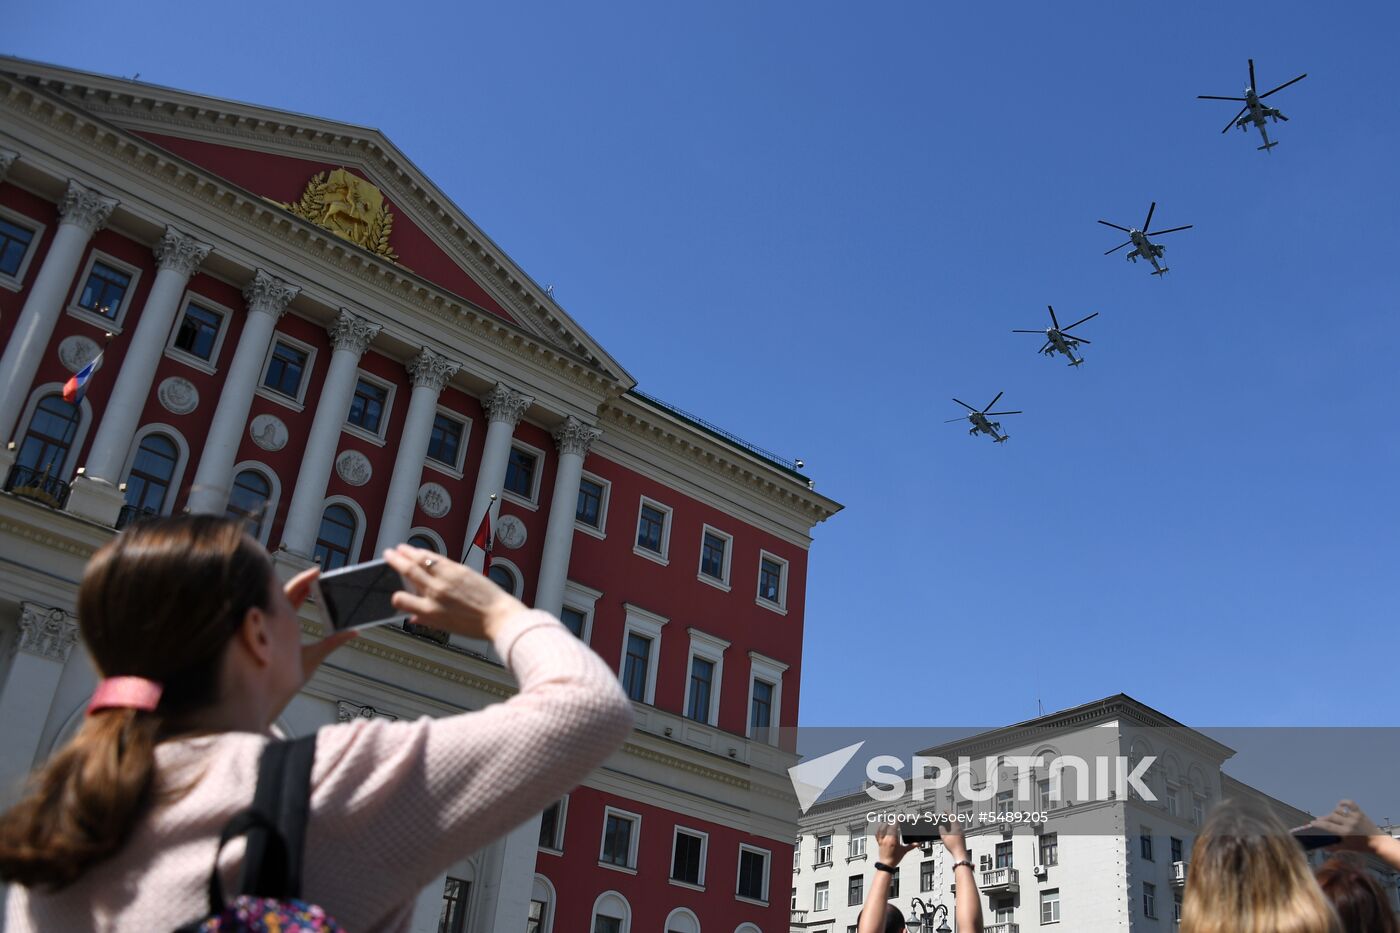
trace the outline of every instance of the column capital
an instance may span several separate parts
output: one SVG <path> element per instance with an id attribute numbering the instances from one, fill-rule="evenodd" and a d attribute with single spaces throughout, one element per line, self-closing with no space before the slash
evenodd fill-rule
<path id="1" fill-rule="evenodd" d="M 199 267 L 212 250 L 211 246 L 181 232 L 168 224 L 160 240 L 153 249 L 160 270 L 169 269 L 178 273 L 187 278 Z"/>
<path id="2" fill-rule="evenodd" d="M 586 455 L 593 441 L 601 435 L 601 431 L 580 421 L 570 414 L 564 422 L 552 435 L 561 454 L 576 454 L 582 457 Z"/>
<path id="3" fill-rule="evenodd" d="M 0 181 L 4 180 L 10 167 L 18 158 L 18 153 L 6 149 L 0 148 Z"/>
<path id="4" fill-rule="evenodd" d="M 351 312 L 344 308 L 340 308 L 335 320 L 327 329 L 334 350 L 347 350 L 352 352 L 358 357 L 362 355 L 376 336 L 380 333 L 383 326 Z"/>
<path id="5" fill-rule="evenodd" d="M 77 226 L 91 236 L 106 225 L 112 211 L 119 202 L 115 199 L 105 196 L 70 179 L 67 190 L 57 206 L 63 223 Z"/>
<path id="6" fill-rule="evenodd" d="M 63 610 L 25 601 L 21 602 L 20 635 L 17 647 L 21 651 L 62 663 L 66 663 L 77 640 L 78 626 L 76 617 Z"/>
<path id="7" fill-rule="evenodd" d="M 243 293 L 249 311 L 267 313 L 278 319 L 284 313 L 288 304 L 300 291 L 299 287 L 290 285 L 261 269 L 258 269 L 253 280 L 244 288 Z"/>
<path id="8" fill-rule="evenodd" d="M 499 382 L 480 400 L 487 411 L 489 421 L 506 423 L 514 427 L 534 400 L 532 397 L 516 391 Z"/>
<path id="9" fill-rule="evenodd" d="M 459 370 L 461 364 L 446 357 L 428 348 L 424 347 L 406 366 L 415 387 L 426 387 L 439 391 Z"/>

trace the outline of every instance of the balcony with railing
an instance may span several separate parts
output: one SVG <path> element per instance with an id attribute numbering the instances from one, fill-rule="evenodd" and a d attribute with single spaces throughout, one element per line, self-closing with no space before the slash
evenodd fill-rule
<path id="1" fill-rule="evenodd" d="M 989 924 L 984 927 L 984 933 L 1019 933 L 1019 924 L 1007 921 L 1008 922 L 997 922 Z"/>
<path id="2" fill-rule="evenodd" d="M 118 531 L 130 525 L 160 517 L 160 512 L 155 509 L 125 504 L 119 512 L 115 527 Z"/>
<path id="3" fill-rule="evenodd" d="M 1007 867 L 981 872 L 981 881 L 980 888 L 983 893 L 992 893 L 1015 894 L 1019 889 L 1019 875 L 1016 869 Z"/>
<path id="4" fill-rule="evenodd" d="M 1175 886 L 1184 886 L 1186 882 L 1188 873 L 1189 863 L 1185 861 L 1175 861 L 1171 863 L 1171 883 Z"/>
<path id="5" fill-rule="evenodd" d="M 5 481 L 4 490 L 18 496 L 42 503 L 56 509 L 62 509 L 66 504 L 69 493 L 69 484 L 52 474 L 52 468 L 41 471 L 15 463 L 10 469 Z"/>

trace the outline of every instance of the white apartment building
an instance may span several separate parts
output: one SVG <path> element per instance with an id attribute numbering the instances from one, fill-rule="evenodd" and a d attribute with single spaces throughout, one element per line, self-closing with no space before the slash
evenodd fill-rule
<path id="1" fill-rule="evenodd" d="M 1048 927 L 1083 933 L 1170 933 L 1176 928 L 1196 830 L 1216 801 L 1244 798 L 1271 809 L 1289 826 L 1301 825 L 1312 817 L 1228 776 L 1220 770 L 1234 750 L 1125 695 L 1119 695 L 919 752 L 920 756 L 945 759 L 957 771 L 959 758 L 967 758 L 968 779 L 915 801 L 911 786 L 897 803 L 873 800 L 868 789 L 817 803 L 803 816 L 794 853 L 791 933 L 853 933 L 878 852 L 868 817 L 872 812 L 936 810 L 976 821 L 980 813 L 1028 812 L 1046 814 L 1045 822 L 972 822 L 966 838 L 978 876 L 987 933 L 1021 933 Z M 892 900 L 913 923 L 921 914 L 915 898 L 930 910 L 941 904 L 948 908 L 947 924 L 954 928 L 952 864 L 941 844 L 908 853 L 899 865 Z M 1119 783 L 1113 769 L 1082 782 L 1071 766 L 1060 771 L 1052 763 L 1075 757 L 1091 763 L 1126 761 L 1129 770 L 1150 756 L 1142 781 L 1155 801 Z M 1018 791 L 1016 757 L 1033 758 L 1025 799 Z M 1396 905 L 1396 875 L 1376 864 L 1377 874 Z M 988 759 L 994 759 L 996 788 L 989 789 Z M 973 801 L 965 788 L 990 797 Z"/>

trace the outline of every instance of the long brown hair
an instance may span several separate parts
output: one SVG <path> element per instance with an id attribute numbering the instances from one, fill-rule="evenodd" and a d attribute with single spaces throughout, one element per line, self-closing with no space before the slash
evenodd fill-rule
<path id="1" fill-rule="evenodd" d="M 1317 870 L 1317 880 L 1339 915 L 1344 933 L 1400 933 L 1400 926 L 1389 904 L 1385 891 L 1359 858 L 1350 853 L 1333 856 Z"/>
<path id="2" fill-rule="evenodd" d="M 138 523 L 98 550 L 87 566 L 78 592 L 77 608 L 82 639 L 101 676 L 140 676 L 162 683 L 163 691 L 155 712 L 108 708 L 87 716 L 74 738 L 31 777 L 28 796 L 0 817 L 0 876 L 5 882 L 59 889 L 76 881 L 89 867 L 119 850 L 152 799 L 155 744 L 182 731 L 182 719 L 218 699 L 220 665 L 226 647 L 251 607 L 268 610 L 273 571 L 267 552 L 244 533 L 242 523 L 208 516 L 183 516 Z"/>
<path id="3" fill-rule="evenodd" d="M 1313 877 L 1301 848 L 1275 816 L 1227 799 L 1213 810 L 1194 844 L 1184 897 L 1181 933 L 1342 933 L 1338 918 Z"/>

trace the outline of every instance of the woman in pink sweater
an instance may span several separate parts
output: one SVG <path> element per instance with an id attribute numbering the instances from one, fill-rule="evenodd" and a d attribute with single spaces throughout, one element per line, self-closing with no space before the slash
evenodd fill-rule
<path id="1" fill-rule="evenodd" d="M 303 647 L 297 616 L 317 571 L 310 570 L 280 586 L 267 553 L 234 522 L 210 517 L 182 517 L 133 526 L 101 549 L 88 564 L 78 595 L 82 639 L 104 679 L 78 735 L 33 776 L 29 796 L 0 818 L 0 877 L 10 883 L 5 930 L 138 931 L 169 930 L 204 915 L 219 833 L 234 814 L 250 805 L 269 726 L 323 659 L 351 636 L 340 635 Z M 478 573 L 419 549 L 402 546 L 384 555 L 415 590 L 395 595 L 395 606 L 423 624 L 490 641 L 520 685 L 518 695 L 477 712 L 411 722 L 365 720 L 325 727 L 317 733 L 301 895 L 354 933 L 407 930 L 416 895 L 453 863 L 502 836 L 574 786 L 622 744 L 632 725 L 633 712 L 612 671 L 553 617 L 527 608 Z M 223 851 L 220 873 L 231 879 L 243 852 L 237 840 Z"/>

